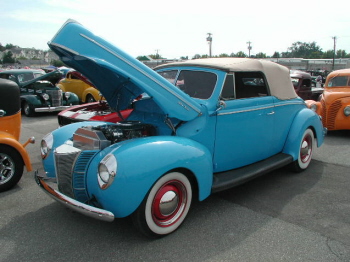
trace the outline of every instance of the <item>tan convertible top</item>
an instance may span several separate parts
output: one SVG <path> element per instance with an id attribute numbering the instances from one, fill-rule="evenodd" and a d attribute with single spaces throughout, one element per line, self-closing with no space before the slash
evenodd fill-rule
<path id="1" fill-rule="evenodd" d="M 297 96 L 291 81 L 289 70 L 287 67 L 280 65 L 270 61 L 246 58 L 210 58 L 206 59 L 202 59 L 188 60 L 184 62 L 181 62 L 166 64 L 157 67 L 154 69 L 159 69 L 168 67 L 173 66 L 191 66 L 213 68 L 229 72 L 263 72 L 265 75 L 272 95 L 282 100 L 296 98 Z"/>

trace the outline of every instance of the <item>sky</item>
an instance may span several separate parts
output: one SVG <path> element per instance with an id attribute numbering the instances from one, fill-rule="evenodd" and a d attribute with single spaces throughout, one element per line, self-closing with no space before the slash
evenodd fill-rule
<path id="1" fill-rule="evenodd" d="M 67 19 L 74 19 L 89 29 L 95 34 L 105 39 L 134 57 L 159 53 L 158 54 L 167 59 L 174 59 L 187 56 L 191 58 L 197 54 L 202 55 L 209 54 L 209 46 L 206 40 L 208 32 L 212 34 L 212 55 L 236 53 L 242 51 L 248 54 L 248 41 L 252 44 L 251 55 L 262 52 L 271 57 L 275 51 L 284 53 L 294 43 L 298 41 L 309 43 L 314 42 L 324 51 L 333 50 L 334 40 L 336 36 L 336 50 L 341 49 L 350 54 L 350 22 L 349 9 L 344 0 L 296 0 L 292 1 L 262 0 L 237 1 L 231 0 L 214 0 L 210 1 L 188 0 L 176 0 L 172 1 L 156 0 L 44 0 L 1 0 L 0 19 L 0 44 L 5 45 L 10 43 L 25 48 L 32 48 L 48 50 L 47 44 Z"/>

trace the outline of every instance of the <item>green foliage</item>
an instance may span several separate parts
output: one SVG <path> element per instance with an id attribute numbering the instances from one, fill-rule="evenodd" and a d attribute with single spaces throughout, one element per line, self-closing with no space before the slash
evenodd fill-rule
<path id="1" fill-rule="evenodd" d="M 241 57 L 242 58 L 247 57 L 247 54 L 242 51 L 240 51 L 236 53 L 231 53 L 230 57 Z"/>
<path id="2" fill-rule="evenodd" d="M 65 66 L 65 64 L 60 60 L 52 60 L 51 63 L 53 66 L 58 67 Z"/>
<path id="3" fill-rule="evenodd" d="M 3 56 L 3 61 L 1 61 L 5 64 L 8 64 L 6 63 L 11 64 L 16 62 L 16 61 L 13 57 L 13 55 L 11 51 L 7 51 Z"/>

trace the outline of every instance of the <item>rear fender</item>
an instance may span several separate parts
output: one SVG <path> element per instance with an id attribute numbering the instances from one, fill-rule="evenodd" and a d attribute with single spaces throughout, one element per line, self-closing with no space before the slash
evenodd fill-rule
<path id="1" fill-rule="evenodd" d="M 298 158 L 299 152 L 300 142 L 304 133 L 307 128 L 311 128 L 314 133 L 314 135 L 317 140 L 317 146 L 319 147 L 323 144 L 325 132 L 321 121 L 319 116 L 313 111 L 307 108 L 300 110 L 295 117 L 287 138 L 283 151 L 283 152 L 292 156 L 294 161 Z"/>
<path id="2" fill-rule="evenodd" d="M 107 210 L 111 211 L 118 217 L 124 217 L 129 215 L 136 210 L 156 181 L 165 174 L 173 170 L 180 169 L 186 169 L 194 175 L 198 188 L 198 196 L 199 200 L 203 200 L 210 195 L 213 180 L 212 157 L 208 149 L 197 142 L 186 138 L 169 136 L 156 136 L 130 140 L 112 146 L 106 149 L 91 162 L 87 181 L 89 193 L 97 198 L 99 203 Z M 112 184 L 106 190 L 101 190 L 97 182 L 97 178 L 98 166 L 103 157 L 109 153 L 113 154 L 117 160 L 117 169 L 116 176 Z"/>

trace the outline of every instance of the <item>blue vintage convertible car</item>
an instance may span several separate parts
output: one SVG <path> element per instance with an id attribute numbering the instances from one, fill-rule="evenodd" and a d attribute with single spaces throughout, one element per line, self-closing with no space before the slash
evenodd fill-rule
<path id="1" fill-rule="evenodd" d="M 148 236 L 160 237 L 172 233 L 182 224 L 189 211 L 192 199 L 204 200 L 213 193 L 230 188 L 278 168 L 288 165 L 301 172 L 309 166 L 314 148 L 323 144 L 325 131 L 318 115 L 306 107 L 304 101 L 296 95 L 287 68 L 271 62 L 261 60 L 234 58 L 203 59 L 162 65 L 153 70 L 104 40 L 98 37 L 73 20 L 68 20 L 48 45 L 64 63 L 88 77 L 117 112 L 130 108 L 134 108 L 128 118 L 118 123 L 96 122 L 84 122 L 67 125 L 45 136 L 41 143 L 41 151 L 45 173 L 36 173 L 36 180 L 40 187 L 57 201 L 81 213 L 101 220 L 112 221 L 116 218 L 130 216 L 138 229 Z M 140 100 L 134 99 L 143 93 L 149 94 Z"/>

